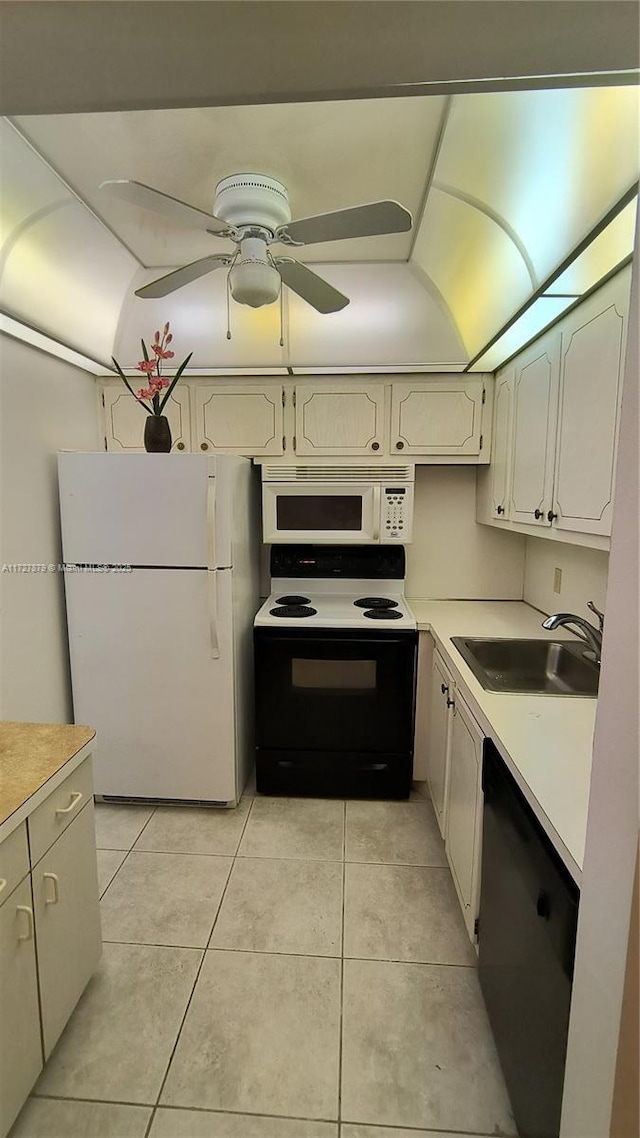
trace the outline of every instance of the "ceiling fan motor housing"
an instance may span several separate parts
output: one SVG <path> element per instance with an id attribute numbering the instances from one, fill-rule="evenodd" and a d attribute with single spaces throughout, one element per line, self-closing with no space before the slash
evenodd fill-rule
<path id="1" fill-rule="evenodd" d="M 246 173 L 233 175 L 220 181 L 216 187 L 213 214 L 236 228 L 246 225 L 263 227 L 273 232 L 279 227 L 288 223 L 291 219 L 291 212 L 286 187 L 277 180 L 261 174 Z"/>

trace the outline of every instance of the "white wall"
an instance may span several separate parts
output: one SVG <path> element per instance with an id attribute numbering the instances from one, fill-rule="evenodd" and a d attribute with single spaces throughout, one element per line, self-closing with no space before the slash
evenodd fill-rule
<path id="1" fill-rule="evenodd" d="M 549 540 L 526 537 L 524 584 L 524 600 L 547 614 L 558 612 L 570 612 L 580 615 L 595 624 L 597 620 L 586 606 L 586 600 L 593 600 L 596 606 L 603 611 L 606 605 L 609 552 L 590 549 Z M 561 569 L 561 594 L 554 593 L 554 575 L 556 567 Z"/>
<path id="2" fill-rule="evenodd" d="M 639 485 L 638 452 L 639 415 L 638 394 L 639 300 L 638 261 L 634 267 L 617 470 L 610 564 L 610 582 L 594 743 L 593 762 L 566 1069 L 561 1138 L 605 1138 L 609 1135 L 639 822 L 638 722 L 639 716 L 638 634 L 639 630 Z M 636 259 L 639 234 L 636 230 Z"/>
<path id="3" fill-rule="evenodd" d="M 99 449 L 94 376 L 3 335 L 0 339 L 0 561 L 4 564 L 40 563 L 57 565 L 61 560 L 55 455 L 58 449 Z M 62 575 L 58 572 L 19 573 L 0 573 L 0 718 L 41 722 L 72 722 L 72 716 Z"/>
<path id="4" fill-rule="evenodd" d="M 418 465 L 416 469 L 414 527 L 413 543 L 407 547 L 407 578 L 406 591 L 409 598 L 422 599 L 522 599 L 525 540 L 523 536 L 476 523 L 476 470 L 474 466 Z"/>

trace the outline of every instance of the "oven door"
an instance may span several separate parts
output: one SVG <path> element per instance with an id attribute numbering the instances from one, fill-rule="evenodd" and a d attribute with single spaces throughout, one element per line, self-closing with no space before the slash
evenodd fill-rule
<path id="1" fill-rule="evenodd" d="M 377 543 L 380 539 L 380 485 L 373 483 L 338 484 L 306 483 L 262 483 L 263 535 L 264 543 L 309 543 L 313 544 L 362 543 Z"/>
<path id="2" fill-rule="evenodd" d="M 302 630 L 256 629 L 255 634 L 256 699 L 256 740 L 259 748 L 276 751 L 358 753 L 364 755 L 411 753 L 413 745 L 413 717 L 417 634 L 409 632 L 362 635 L 359 631 L 315 630 L 312 635 Z"/>

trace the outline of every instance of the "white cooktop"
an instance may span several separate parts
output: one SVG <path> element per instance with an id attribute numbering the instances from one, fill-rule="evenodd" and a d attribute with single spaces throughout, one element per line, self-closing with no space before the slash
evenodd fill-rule
<path id="1" fill-rule="evenodd" d="M 324 579 L 274 578 L 271 582 L 272 592 L 258 612 L 254 623 L 256 627 L 358 628 L 379 632 L 390 632 L 400 630 L 417 630 L 416 620 L 404 597 L 401 580 L 374 580 L 352 579 L 328 580 Z M 365 616 L 368 609 L 354 605 L 355 601 L 364 598 L 385 598 L 394 602 L 393 611 L 398 613 L 400 617 L 378 619 Z M 316 610 L 313 615 L 275 616 L 271 610 L 283 608 L 277 602 L 286 597 L 308 598 L 306 606 Z"/>

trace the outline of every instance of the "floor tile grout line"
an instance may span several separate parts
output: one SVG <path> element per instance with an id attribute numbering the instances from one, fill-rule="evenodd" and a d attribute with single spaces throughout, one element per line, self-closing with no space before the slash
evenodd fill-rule
<path id="1" fill-rule="evenodd" d="M 211 927 L 205 948 L 205 952 L 210 950 L 211 942 L 217 921 L 221 911 L 223 903 L 234 869 L 237 859 L 239 849 L 253 809 L 253 800 L 252 798 L 239 838 L 235 853 L 232 857 L 228 875 Z"/>
<path id="2" fill-rule="evenodd" d="M 149 1138 L 150 1133 L 153 1125 L 156 1114 L 157 1108 L 155 1105 L 151 1110 L 150 1117 L 148 1121 L 146 1129 L 145 1128 L 144 1138 Z"/>
<path id="3" fill-rule="evenodd" d="M 43 1100 L 50 1099 L 55 1101 L 96 1104 L 110 1106 L 121 1106 L 148 1109 L 155 1113 L 160 1109 L 170 1111 L 183 1111 L 209 1115 L 231 1115 L 238 1117 L 251 1119 L 260 1118 L 271 1118 L 281 1121 L 296 1121 L 339 1125 L 338 1120 L 334 1118 L 320 1118 L 316 1116 L 309 1116 L 287 1115 L 260 1112 L 204 1107 L 194 1105 L 186 1106 L 179 1104 L 157 1104 L 149 1101 L 139 1102 L 84 1097 L 80 1098 L 75 1096 L 49 1093 L 44 1094 L 32 1093 L 31 1097 Z M 364 1125 L 359 1123 L 355 1125 Z"/>
<path id="4" fill-rule="evenodd" d="M 235 860 L 235 855 L 231 861 L 230 867 L 209 934 L 207 943 L 202 951 L 202 958 L 198 967 L 192 988 L 182 1017 L 180 1022 L 174 1043 L 157 1096 L 155 1106 L 159 1105 L 184 1025 L 186 1021 L 200 975 L 205 962 L 208 947 L 230 880 Z M 238 845 L 238 848 L 253 808 L 253 800 L 249 807 Z"/>
<path id="5" fill-rule="evenodd" d="M 320 1123 L 342 1127 L 348 1126 L 367 1127 L 393 1131 L 398 1129 L 396 1124 L 379 1122 L 375 1123 L 304 1116 L 273 1114 L 195 1106 L 187 1106 L 176 1104 L 155 1104 L 151 1102 L 139 1102 L 57 1095 L 51 1093 L 43 1094 L 33 1093 L 30 1097 L 42 1100 L 47 1100 L 149 1109 L 152 1121 L 158 1110 L 181 1111 L 209 1115 L 230 1115 L 237 1118 L 267 1118 L 283 1121 Z M 400 1129 L 419 1135 L 450 1135 L 454 1138 L 461 1134 L 466 1138 L 495 1138 L 495 1135 L 489 1135 L 485 1132 L 462 1130 L 437 1129 L 413 1126 L 404 1124 Z M 503 1138 L 518 1138 L 515 1134 Z"/>
<path id="6" fill-rule="evenodd" d="M 132 852 L 136 843 L 139 839 L 146 828 L 149 824 L 158 808 L 153 807 L 148 818 L 135 838 L 131 846 L 127 851 L 123 860 L 106 887 L 103 893 L 99 895 L 99 904 L 105 896 L 118 875 L 120 871 Z M 94 812 L 95 810 L 95 798 L 94 796 Z M 95 825 L 95 813 L 94 815 L 94 827 Z M 96 853 L 98 848 L 96 845 Z"/>
<path id="7" fill-rule="evenodd" d="M 478 971 L 476 962 L 464 963 L 445 961 L 411 960 L 389 957 L 341 956 L 337 953 L 333 955 L 318 952 L 302 953 L 218 946 L 200 946 L 176 944 L 161 944 L 149 942 L 133 941 L 121 941 L 104 939 L 103 944 L 116 944 L 124 946 L 145 947 L 152 947 L 162 949 L 176 949 L 194 952 L 215 952 L 238 953 L 250 955 L 292 957 L 297 959 L 342 960 L 357 963 L 381 963 L 404 964 L 412 966 L 459 968 L 466 968 Z"/>

